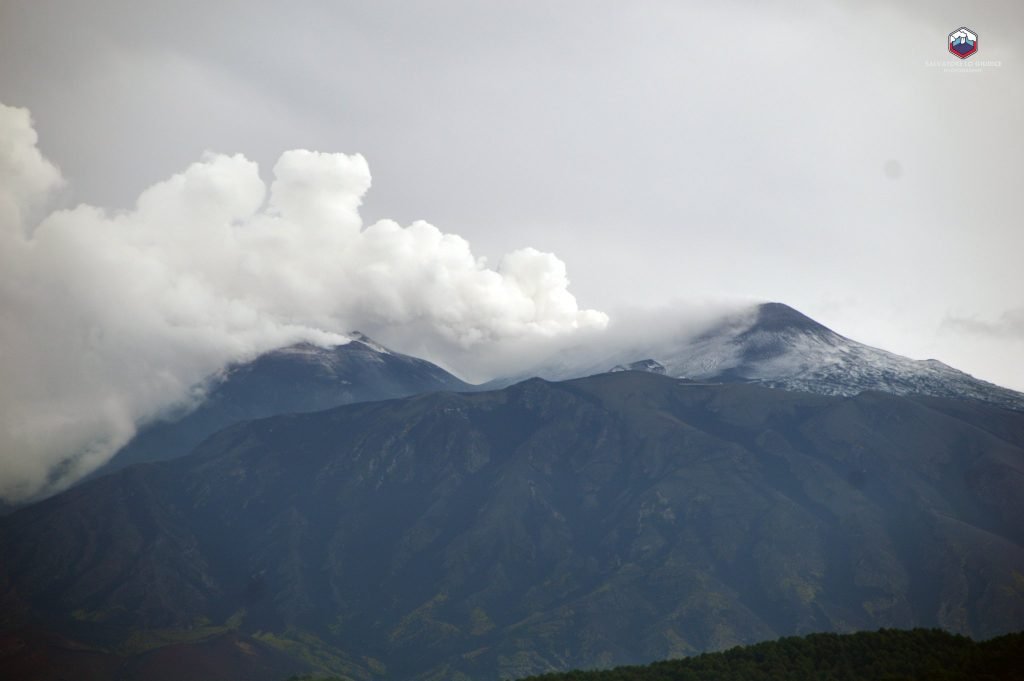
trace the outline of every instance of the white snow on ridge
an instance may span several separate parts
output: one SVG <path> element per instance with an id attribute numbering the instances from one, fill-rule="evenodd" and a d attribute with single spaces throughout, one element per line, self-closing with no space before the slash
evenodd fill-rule
<path id="1" fill-rule="evenodd" d="M 766 314 L 759 315 L 747 329 L 737 334 L 733 329 L 707 335 L 697 341 L 674 348 L 668 356 L 651 355 L 667 367 L 670 376 L 700 380 L 720 379 L 753 381 L 774 387 L 822 394 L 851 396 L 871 389 L 896 394 L 914 394 L 979 400 L 1018 410 L 1024 410 L 1024 395 L 978 379 L 935 360 L 914 360 L 846 338 L 786 307 L 771 303 Z"/>
<path id="2" fill-rule="evenodd" d="M 379 354 L 386 355 L 392 354 L 391 350 L 373 340 L 361 332 L 355 332 L 352 336 L 352 340 L 360 342 Z"/>
<path id="3" fill-rule="evenodd" d="M 846 338 L 787 306 L 768 302 L 722 320 L 715 328 L 695 337 L 675 337 L 657 340 L 639 340 L 595 359 L 593 352 L 574 351 L 552 357 L 532 374 L 551 380 L 564 380 L 608 371 L 613 367 L 625 367 L 639 360 L 650 359 L 663 365 L 667 376 L 706 382 L 756 382 L 771 387 L 830 395 L 850 396 L 873 390 L 902 395 L 911 394 L 977 400 L 1024 412 L 1024 394 L 973 377 L 935 360 L 914 360 Z"/>

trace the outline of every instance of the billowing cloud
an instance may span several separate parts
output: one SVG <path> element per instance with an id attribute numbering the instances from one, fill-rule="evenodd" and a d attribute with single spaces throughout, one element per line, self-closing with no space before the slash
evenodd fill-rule
<path id="1" fill-rule="evenodd" d="M 112 213 L 88 204 L 43 215 L 48 197 L 64 183 L 58 170 L 40 154 L 28 111 L 0 105 L 0 392 L 0 497 L 15 501 L 69 483 L 102 463 L 134 433 L 136 425 L 192 398 L 196 386 L 225 365 L 292 342 L 340 343 L 352 329 L 382 334 L 390 341 L 413 337 L 443 362 L 473 349 L 494 350 L 494 357 L 508 357 L 508 349 L 606 327 L 605 314 L 580 308 L 570 291 L 565 265 L 554 255 L 527 248 L 510 253 L 494 269 L 474 255 L 467 240 L 421 221 L 403 227 L 387 219 L 364 227 L 358 210 L 372 179 L 363 156 L 296 150 L 281 155 L 268 189 L 254 163 L 239 155 L 208 154 L 182 172 L 143 191 L 132 210 Z M 486 366 L 469 363 L 470 372 L 486 372 Z"/>

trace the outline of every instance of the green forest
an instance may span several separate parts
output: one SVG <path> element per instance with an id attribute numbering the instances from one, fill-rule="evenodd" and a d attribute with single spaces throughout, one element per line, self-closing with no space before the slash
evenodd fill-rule
<path id="1" fill-rule="evenodd" d="M 883 630 L 850 634 L 814 634 L 802 637 L 792 637 L 682 659 L 597 671 L 572 671 L 532 676 L 521 681 L 861 681 L 945 681 L 1024 680 L 1024 633 L 1012 634 L 981 642 L 935 629 Z"/>

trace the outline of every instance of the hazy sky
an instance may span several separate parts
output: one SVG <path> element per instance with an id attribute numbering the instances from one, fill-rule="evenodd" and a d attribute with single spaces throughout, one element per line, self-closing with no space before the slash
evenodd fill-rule
<path id="1" fill-rule="evenodd" d="M 524 245 L 555 253 L 565 262 L 580 307 L 610 309 L 625 304 L 731 297 L 786 301 L 848 336 L 917 358 L 935 357 L 986 379 L 1024 390 L 1024 239 L 1021 216 L 1024 191 L 1024 6 L 1019 2 L 810 3 L 554 2 L 193 2 L 1 0 L 0 5 L 0 102 L 31 109 L 41 148 L 68 180 L 60 202 L 130 209 L 140 191 L 197 161 L 206 150 L 243 154 L 259 163 L 265 179 L 282 151 L 295 148 L 361 153 L 374 174 L 362 213 L 367 223 L 386 216 L 404 225 L 421 218 L 464 238 L 492 261 Z M 946 35 L 963 24 L 979 35 L 979 53 L 966 63 L 997 61 L 974 72 L 947 72 Z"/>

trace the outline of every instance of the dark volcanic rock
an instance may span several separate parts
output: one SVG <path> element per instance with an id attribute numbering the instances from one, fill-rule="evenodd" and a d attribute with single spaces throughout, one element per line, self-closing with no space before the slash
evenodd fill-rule
<path id="1" fill-rule="evenodd" d="M 982 637 L 1019 629 L 1024 619 L 1024 415 L 972 402 L 866 392 L 855 397 L 822 396 L 745 384 L 697 385 L 648 373 L 622 371 L 559 384 L 533 380 L 491 393 L 430 395 L 246 422 L 216 434 L 186 458 L 129 468 L 0 519 L 0 607 L 7 628 L 33 626 L 88 645 L 130 649 L 132 641 L 180 637 L 198 629 L 252 637 L 293 655 L 297 670 L 319 668 L 361 679 L 509 678 L 548 669 L 633 663 L 812 631 L 934 626 Z"/>

